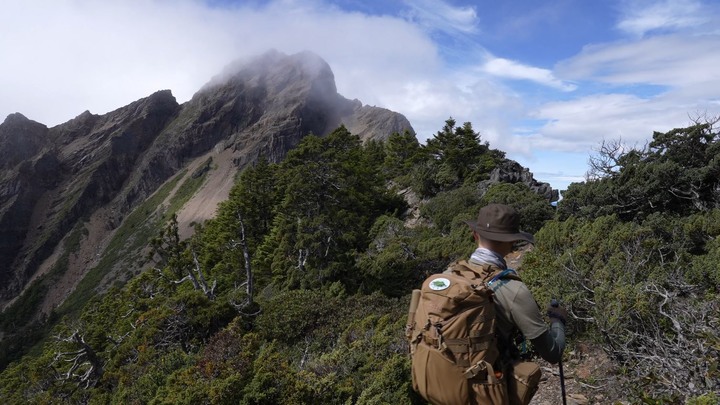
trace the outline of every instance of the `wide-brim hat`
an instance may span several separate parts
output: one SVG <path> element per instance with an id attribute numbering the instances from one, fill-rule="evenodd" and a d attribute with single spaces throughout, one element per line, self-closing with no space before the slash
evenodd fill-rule
<path id="1" fill-rule="evenodd" d="M 501 204 L 490 204 L 480 209 L 478 216 L 477 221 L 465 221 L 474 231 L 484 238 L 492 241 L 511 242 L 523 240 L 535 244 L 534 235 L 519 230 L 520 217 L 517 211 L 513 208 L 507 205 Z"/>

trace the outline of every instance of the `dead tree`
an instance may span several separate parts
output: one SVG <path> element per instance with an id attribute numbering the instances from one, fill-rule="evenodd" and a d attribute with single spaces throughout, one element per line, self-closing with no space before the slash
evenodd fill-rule
<path id="1" fill-rule="evenodd" d="M 253 316 L 259 314 L 260 310 L 250 313 L 244 312 L 252 306 L 253 302 L 254 287 L 253 274 L 251 266 L 251 258 L 247 241 L 242 213 L 238 211 L 237 216 L 240 228 L 239 240 L 230 240 L 230 247 L 234 249 L 238 247 L 242 248 L 244 262 L 245 272 L 244 276 L 245 280 L 243 283 L 236 287 L 236 291 L 241 288 L 245 287 L 245 298 L 241 303 L 237 303 L 233 298 L 230 302 L 242 315 Z M 239 274 L 239 278 L 241 278 L 243 274 Z"/>
<path id="2" fill-rule="evenodd" d="M 51 365 L 56 374 L 56 378 L 60 381 L 73 382 L 79 387 L 87 389 L 95 386 L 103 375 L 103 363 L 101 359 L 89 344 L 85 342 L 83 336 L 77 328 L 69 337 L 54 336 L 57 341 L 70 344 L 73 350 L 57 352 Z M 70 364 L 67 370 L 60 371 L 55 365 Z M 66 367 L 60 367 L 61 370 Z"/>
<path id="3" fill-rule="evenodd" d="M 195 290 L 201 290 L 210 300 L 214 300 L 215 296 L 216 279 L 210 287 L 205 278 L 195 248 L 188 248 L 187 243 L 180 240 L 178 229 L 177 216 L 173 215 L 170 221 L 159 237 L 155 238 L 151 243 L 152 250 L 150 255 L 151 259 L 161 265 L 154 268 L 161 276 L 166 278 L 163 273 L 162 268 L 167 267 L 172 271 L 174 275 L 182 278 L 176 279 L 167 279 L 174 284 L 180 284 L 190 280 Z M 186 252 L 189 249 L 192 257 L 193 265 L 188 264 Z"/>
<path id="4" fill-rule="evenodd" d="M 191 281 L 195 290 L 202 290 L 205 295 L 211 300 L 214 300 L 215 296 L 215 290 L 217 282 L 216 279 L 211 286 L 208 286 L 203 274 L 202 269 L 194 249 L 192 249 L 191 252 L 194 264 L 194 269 L 186 267 L 186 276 L 178 280 L 171 280 L 175 284 L 180 284 L 189 280 Z"/>

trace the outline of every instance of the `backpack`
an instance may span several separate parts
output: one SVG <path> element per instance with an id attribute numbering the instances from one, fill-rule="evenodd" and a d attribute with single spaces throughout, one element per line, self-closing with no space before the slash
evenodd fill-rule
<path id="1" fill-rule="evenodd" d="M 495 323 L 496 312 L 493 300 L 493 292 L 488 285 L 502 278 L 519 278 L 511 271 L 504 271 L 489 265 L 479 266 L 465 261 L 453 262 L 444 273 L 432 275 L 424 281 L 421 290 L 413 290 L 406 333 L 409 342 L 412 367 L 412 379 L 413 389 L 429 402 L 436 405 L 491 404 L 509 404 L 506 379 L 502 369 L 496 369 L 499 357 Z"/>

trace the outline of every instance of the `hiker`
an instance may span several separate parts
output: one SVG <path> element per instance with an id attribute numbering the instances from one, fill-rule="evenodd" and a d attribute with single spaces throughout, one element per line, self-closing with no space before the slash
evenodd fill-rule
<path id="1" fill-rule="evenodd" d="M 531 293 L 515 271 L 507 268 L 504 257 L 511 252 L 518 241 L 534 242 L 534 236 L 519 230 L 520 215 L 509 205 L 491 204 L 480 209 L 477 221 L 466 221 L 472 230 L 477 247 L 468 260 L 453 262 L 444 272 L 430 276 L 424 281 L 422 289 L 413 291 L 406 333 L 409 340 L 412 369 L 413 389 L 434 405 L 527 405 L 538 388 L 541 375 L 540 367 L 536 363 L 522 360 L 514 339 L 520 334 L 531 342 L 542 358 L 552 363 L 560 363 L 565 343 L 564 323 L 568 313 L 555 303 L 546 310 L 552 324 L 548 327 Z"/>
<path id="2" fill-rule="evenodd" d="M 530 341 L 543 359 L 554 364 L 560 362 L 565 344 L 564 324 L 568 313 L 563 308 L 549 305 L 546 311 L 551 323 L 549 328 L 543 319 L 537 304 L 527 286 L 520 280 L 506 278 L 494 282 L 491 287 L 494 293 L 494 300 L 498 314 L 496 323 L 501 356 L 510 356 L 511 361 L 519 359 L 519 354 L 513 340 L 516 331 L 521 332 L 524 337 Z M 477 265 L 489 264 L 502 270 L 508 269 L 504 257 L 513 251 L 515 242 L 524 241 L 535 244 L 533 235 L 519 230 L 520 217 L 516 210 L 509 206 L 500 204 L 491 204 L 480 209 L 477 221 L 466 221 L 472 230 L 474 238 L 478 246 L 468 261 Z"/>

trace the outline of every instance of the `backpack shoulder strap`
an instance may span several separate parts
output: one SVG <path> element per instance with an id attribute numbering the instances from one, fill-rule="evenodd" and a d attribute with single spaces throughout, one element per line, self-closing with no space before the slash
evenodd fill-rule
<path id="1" fill-rule="evenodd" d="M 511 268 L 508 268 L 501 271 L 495 273 L 492 277 L 488 282 L 489 285 L 499 280 L 509 279 L 522 281 L 517 272 L 517 271 Z"/>
<path id="2" fill-rule="evenodd" d="M 472 280 L 480 280 L 490 286 L 500 280 L 516 280 L 521 281 L 521 279 L 517 273 L 516 270 L 509 268 L 503 270 L 490 264 L 482 264 L 482 265 L 469 262 L 465 260 L 460 260 L 451 263 L 445 271 L 444 274 L 456 274 Z"/>
<path id="3" fill-rule="evenodd" d="M 505 284 L 509 280 L 513 280 L 522 281 L 515 270 L 510 268 L 495 273 L 495 275 L 487 282 L 487 286 L 494 292 L 500 287 Z"/>
<path id="4" fill-rule="evenodd" d="M 483 281 L 492 274 L 492 266 L 488 264 L 482 265 L 471 263 L 465 260 L 458 260 L 450 264 L 445 272 L 447 274 L 456 274 L 472 280 L 482 279 Z"/>

